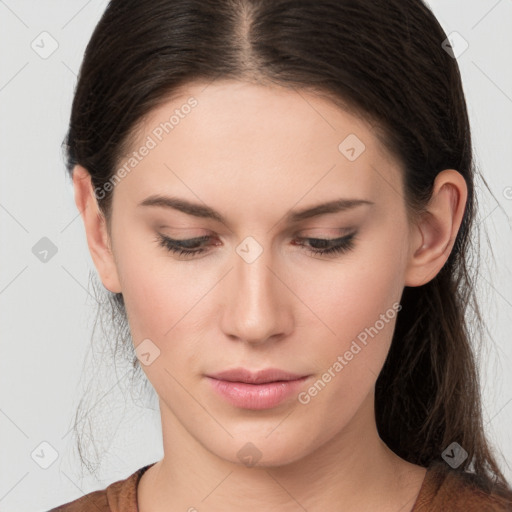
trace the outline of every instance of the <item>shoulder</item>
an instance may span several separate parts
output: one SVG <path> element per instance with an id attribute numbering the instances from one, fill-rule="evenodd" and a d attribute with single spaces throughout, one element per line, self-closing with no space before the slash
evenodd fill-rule
<path id="1" fill-rule="evenodd" d="M 105 489 L 91 492 L 73 501 L 61 505 L 48 511 L 51 512 L 137 512 L 137 486 L 141 476 L 153 464 L 149 464 L 139 469 L 124 479 L 112 483 Z"/>
<path id="2" fill-rule="evenodd" d="M 51 509 L 49 512 L 84 512 L 90 510 L 95 510 L 99 512 L 111 512 L 111 509 L 108 503 L 106 489 L 92 492 L 81 497 L 75 500 L 61 505 Z"/>
<path id="3" fill-rule="evenodd" d="M 458 512 L 512 512 L 512 492 L 497 485 L 491 486 L 474 474 L 453 469 L 443 462 L 434 462 L 428 469 L 421 489 L 412 512 L 439 512 L 443 511 Z"/>

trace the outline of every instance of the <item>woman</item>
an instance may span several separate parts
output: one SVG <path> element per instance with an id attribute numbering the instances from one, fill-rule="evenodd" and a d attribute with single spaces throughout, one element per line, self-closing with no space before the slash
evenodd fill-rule
<path id="1" fill-rule="evenodd" d="M 74 99 L 66 148 L 76 199 L 98 275 L 129 324 L 135 358 L 159 397 L 165 457 L 121 481 L 53 510 L 163 511 L 174 510 L 334 510 L 355 511 L 512 510 L 512 494 L 484 436 L 477 371 L 463 311 L 474 299 L 467 262 L 475 213 L 474 168 L 468 116 L 457 61 L 443 48 L 446 35 L 429 9 L 419 0 L 311 0 L 151 1 L 112 0 L 87 46 Z"/>

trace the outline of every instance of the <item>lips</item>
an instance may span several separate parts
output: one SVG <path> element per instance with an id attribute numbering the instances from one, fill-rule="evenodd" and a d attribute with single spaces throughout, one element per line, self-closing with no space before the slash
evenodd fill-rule
<path id="1" fill-rule="evenodd" d="M 207 376 L 214 379 L 231 382 L 238 382 L 250 384 L 262 384 L 266 383 L 296 380 L 307 376 L 305 375 L 297 374 L 274 368 L 270 368 L 254 372 L 244 368 L 237 368 L 228 370 L 208 375 Z"/>
<path id="2" fill-rule="evenodd" d="M 310 376 L 297 374 L 274 368 L 267 369 L 255 372 L 242 368 L 238 368 L 205 376 L 212 390 L 224 400 L 237 408 L 257 410 L 271 409 L 286 402 L 291 403 L 292 397 L 298 394 Z"/>

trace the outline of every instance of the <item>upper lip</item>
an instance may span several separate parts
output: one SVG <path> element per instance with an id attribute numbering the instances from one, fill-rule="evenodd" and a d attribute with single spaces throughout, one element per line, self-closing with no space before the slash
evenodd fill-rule
<path id="1" fill-rule="evenodd" d="M 206 376 L 219 380 L 257 384 L 279 381 L 287 381 L 299 379 L 304 377 L 307 375 L 299 375 L 275 368 L 269 368 L 254 372 L 244 368 L 237 368 L 228 370 L 208 375 Z"/>

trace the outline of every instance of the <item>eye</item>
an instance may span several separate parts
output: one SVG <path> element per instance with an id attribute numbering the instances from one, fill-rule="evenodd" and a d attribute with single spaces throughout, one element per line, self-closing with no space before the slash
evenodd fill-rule
<path id="1" fill-rule="evenodd" d="M 303 242 L 308 242 L 311 248 L 306 248 L 307 252 L 316 255 L 334 255 L 348 252 L 354 248 L 356 236 L 355 232 L 339 238 L 331 239 L 307 238 L 298 238 L 299 244 L 294 244 L 306 247 Z M 170 252 L 183 256 L 193 256 L 205 252 L 207 249 L 201 246 L 209 240 L 211 236 L 205 236 L 184 240 L 175 240 L 159 233 L 156 239 L 157 243 Z"/>
<path id="2" fill-rule="evenodd" d="M 307 251 L 316 255 L 334 255 L 348 252 L 354 248 L 355 242 L 356 234 L 355 232 L 339 238 L 333 239 L 305 238 L 299 238 L 300 241 L 306 241 L 314 247 Z M 297 245 L 303 245 L 302 243 Z"/>
<path id="3" fill-rule="evenodd" d="M 177 254 L 181 256 L 188 256 L 203 253 L 206 249 L 199 247 L 194 247 L 207 241 L 212 237 L 208 236 L 204 236 L 185 240 L 175 240 L 159 233 L 156 239 L 158 243 L 169 251 Z"/>

